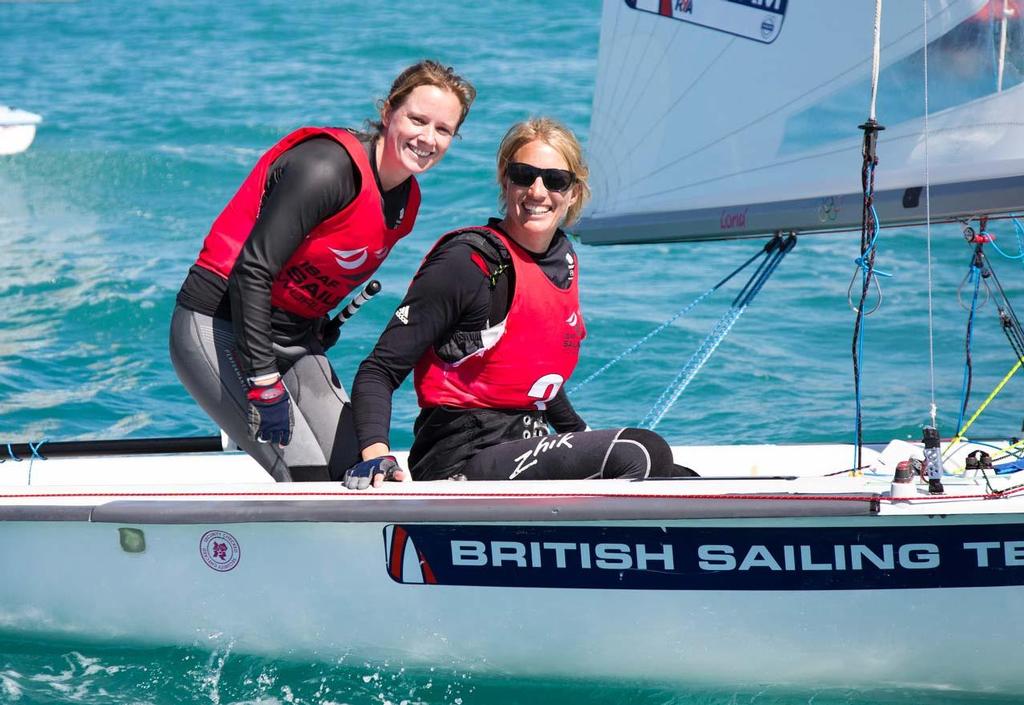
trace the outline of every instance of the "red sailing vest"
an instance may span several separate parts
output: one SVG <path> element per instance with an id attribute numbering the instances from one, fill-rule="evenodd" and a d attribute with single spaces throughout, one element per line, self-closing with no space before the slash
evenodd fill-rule
<path id="1" fill-rule="evenodd" d="M 571 375 L 577 364 L 580 344 L 586 333 L 579 305 L 578 276 L 574 278 L 568 289 L 561 289 L 551 282 L 526 251 L 496 229 L 488 228 L 508 248 L 515 271 L 515 288 L 502 335 L 494 345 L 453 363 L 443 362 L 431 347 L 419 361 L 414 370 L 414 382 L 420 408 L 443 406 L 459 408 L 544 409 Z"/>
<path id="2" fill-rule="evenodd" d="M 325 135 L 334 139 L 345 148 L 359 172 L 361 183 L 360 191 L 350 204 L 312 230 L 281 269 L 272 285 L 271 305 L 310 319 L 321 316 L 333 308 L 350 292 L 375 272 L 396 242 L 410 232 L 416 217 L 420 201 L 418 184 L 413 176 L 406 209 L 396 229 L 387 228 L 381 206 L 381 195 L 364 147 L 350 131 L 339 128 L 304 127 L 286 136 L 265 153 L 213 224 L 197 260 L 197 264 L 227 279 L 236 260 L 258 217 L 268 171 L 275 160 L 288 149 L 311 137 Z"/>

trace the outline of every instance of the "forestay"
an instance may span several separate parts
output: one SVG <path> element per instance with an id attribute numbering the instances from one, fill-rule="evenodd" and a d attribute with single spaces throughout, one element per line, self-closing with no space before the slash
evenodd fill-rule
<path id="1" fill-rule="evenodd" d="M 862 133 L 856 126 L 867 118 L 871 59 L 873 2 L 844 0 L 671 0 L 605 0 L 589 148 L 595 193 L 590 211 L 578 231 L 591 244 L 736 238 L 780 231 L 818 231 L 860 228 L 862 200 L 860 176 Z M 928 162 L 932 220 L 1024 210 L 1024 125 L 1016 118 L 1024 109 L 1024 26 L 1015 2 L 1008 2 L 1006 42 L 1001 41 L 1004 0 L 929 0 L 928 5 Z M 885 127 L 879 138 L 875 204 L 884 226 L 925 221 L 924 43 L 922 2 L 891 2 L 884 5 L 878 114 Z"/>

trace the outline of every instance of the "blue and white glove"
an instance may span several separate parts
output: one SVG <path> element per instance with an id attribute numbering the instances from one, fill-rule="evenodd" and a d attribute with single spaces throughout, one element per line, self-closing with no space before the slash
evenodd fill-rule
<path id="1" fill-rule="evenodd" d="M 360 462 L 346 470 L 343 479 L 343 483 L 346 488 L 352 490 L 363 490 L 370 486 L 376 476 L 381 475 L 385 481 L 393 480 L 395 473 L 401 469 L 395 457 L 390 455 L 384 455 L 373 459 Z"/>
<path id="2" fill-rule="evenodd" d="M 252 386 L 246 395 L 249 403 L 248 416 L 250 438 L 262 443 L 276 443 L 283 447 L 290 442 L 293 425 L 293 418 L 289 396 L 282 380 L 278 379 L 274 384 L 263 386 Z"/>

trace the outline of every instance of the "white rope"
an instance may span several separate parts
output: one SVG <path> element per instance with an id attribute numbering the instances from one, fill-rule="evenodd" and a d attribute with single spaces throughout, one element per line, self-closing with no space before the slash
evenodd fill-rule
<path id="1" fill-rule="evenodd" d="M 1007 41 L 1007 32 L 1008 6 L 1009 0 L 1003 0 L 1002 7 L 1002 15 L 1000 25 L 1000 43 L 998 65 L 997 92 L 1001 92 L 1003 87 L 1003 82 Z"/>
<path id="2" fill-rule="evenodd" d="M 881 22 L 882 0 L 876 0 L 873 33 L 872 72 L 871 83 L 871 94 L 869 114 L 869 120 L 874 121 L 876 117 L 876 103 L 879 77 L 880 55 L 880 30 Z"/>
<path id="3" fill-rule="evenodd" d="M 930 412 L 931 426 L 937 427 L 937 411 L 935 387 L 934 327 L 933 322 L 933 295 L 932 250 L 930 196 L 929 132 L 928 119 L 929 114 L 928 65 L 928 0 L 923 0 L 924 14 L 924 59 L 923 63 L 924 71 L 924 161 L 925 165 L 924 174 L 925 205 L 926 210 L 927 273 L 928 315 L 929 364 L 930 388 Z"/>

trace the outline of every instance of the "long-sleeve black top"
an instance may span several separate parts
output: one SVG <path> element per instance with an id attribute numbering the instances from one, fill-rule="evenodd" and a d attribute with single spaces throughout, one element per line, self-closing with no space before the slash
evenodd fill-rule
<path id="1" fill-rule="evenodd" d="M 355 198 L 361 187 L 360 173 L 346 149 L 336 141 L 326 136 L 317 136 L 295 145 L 276 159 L 269 169 L 258 217 L 227 280 L 197 265 L 192 267 L 178 295 L 177 302 L 190 310 L 234 321 L 240 363 L 246 376 L 259 376 L 277 371 L 272 342 L 290 346 L 308 333 L 312 321 L 271 306 L 270 291 L 275 277 L 308 234 L 321 223 L 348 206 Z M 382 194 L 382 208 L 389 227 L 397 223 L 406 205 L 410 187 L 409 179 L 386 193 L 381 189 L 374 157 L 374 142 L 368 138 L 362 141 Z"/>
<path id="2" fill-rule="evenodd" d="M 487 319 L 494 314 L 488 277 L 470 258 L 476 250 L 465 241 L 454 239 L 445 242 L 430 253 L 415 276 L 398 310 L 403 316 L 393 316 L 368 358 L 360 366 L 353 384 L 352 396 L 357 434 L 361 449 L 378 442 L 388 444 L 393 394 L 430 347 L 438 345 L 456 331 L 479 331 L 500 321 Z M 533 257 L 543 272 L 559 287 L 567 289 L 574 273 L 567 264 L 566 255 L 572 250 L 567 238 L 559 231 L 546 252 Z M 562 388 L 547 406 L 546 417 L 558 432 L 583 430 L 586 425 L 574 410 Z M 489 225 L 496 228 L 498 221 L 492 219 Z"/>

